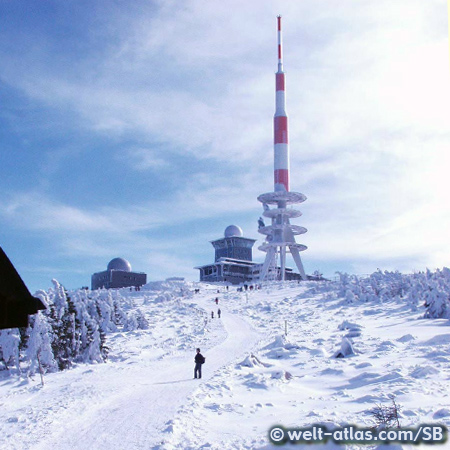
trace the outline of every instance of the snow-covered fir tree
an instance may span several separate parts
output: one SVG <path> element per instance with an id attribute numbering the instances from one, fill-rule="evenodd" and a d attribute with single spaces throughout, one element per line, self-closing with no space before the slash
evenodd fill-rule
<path id="1" fill-rule="evenodd" d="M 53 372 L 58 370 L 58 366 L 54 357 L 52 345 L 52 339 L 53 333 L 47 316 L 41 312 L 39 312 L 30 319 L 30 325 L 27 330 L 28 335 L 28 339 L 26 351 L 26 357 L 30 363 L 28 372 L 31 376 L 38 370 L 44 373 L 49 372 Z"/>
<path id="2" fill-rule="evenodd" d="M 19 350 L 20 342 L 20 336 L 19 331 L 16 327 L 16 329 L 8 329 L 0 330 L 0 364 L 4 364 L 3 365 L 6 370 L 13 368 L 11 367 L 16 367 L 18 373 L 20 373 L 20 354 Z"/>

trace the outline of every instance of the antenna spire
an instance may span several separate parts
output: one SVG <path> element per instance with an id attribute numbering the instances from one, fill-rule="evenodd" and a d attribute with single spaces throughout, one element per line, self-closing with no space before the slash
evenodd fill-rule
<path id="1" fill-rule="evenodd" d="M 277 34 L 278 40 L 278 73 L 283 72 L 282 52 L 282 41 L 281 22 L 281 15 L 277 15 L 278 30 Z"/>
<path id="2" fill-rule="evenodd" d="M 276 105 L 274 120 L 274 177 L 275 191 L 289 191 L 289 154 L 288 131 L 288 119 L 286 111 L 285 86 L 285 74 L 283 70 L 282 61 L 281 26 L 281 15 L 277 16 L 278 22 L 278 70 L 276 73 Z"/>

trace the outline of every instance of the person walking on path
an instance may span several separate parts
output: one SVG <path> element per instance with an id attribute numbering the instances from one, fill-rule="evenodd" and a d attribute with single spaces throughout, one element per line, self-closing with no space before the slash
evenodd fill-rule
<path id="1" fill-rule="evenodd" d="M 212 320 L 214 317 L 214 313 L 215 312 L 211 311 L 211 316 Z"/>
<path id="2" fill-rule="evenodd" d="M 215 299 L 216 306 L 217 305 L 219 300 L 217 296 Z"/>
<path id="3" fill-rule="evenodd" d="M 218 314 L 218 318 L 222 317 L 221 316 L 221 311 L 219 307 L 217 314 Z"/>
<path id="4" fill-rule="evenodd" d="M 195 380 L 197 378 L 202 378 L 202 373 L 201 368 L 205 361 L 205 357 L 200 353 L 200 348 L 197 348 L 196 351 L 197 352 L 194 359 L 195 363 L 194 376 Z"/>

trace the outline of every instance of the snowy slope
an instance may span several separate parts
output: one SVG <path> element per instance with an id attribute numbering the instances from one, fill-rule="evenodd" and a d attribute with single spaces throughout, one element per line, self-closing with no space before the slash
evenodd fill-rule
<path id="1" fill-rule="evenodd" d="M 423 310 L 413 313 L 400 303 L 364 304 L 349 307 L 340 300 L 327 299 L 329 293 L 317 293 L 315 284 L 305 283 L 300 287 L 295 283 L 246 294 L 228 294 L 223 297 L 224 314 L 233 313 L 245 317 L 266 337 L 253 353 L 255 366 L 231 364 L 218 371 L 210 382 L 200 388 L 179 413 L 176 419 L 181 425 L 171 441 L 175 448 L 198 448 L 204 441 L 216 448 L 261 448 L 267 444 L 267 429 L 276 424 L 293 427 L 306 426 L 315 423 L 373 425 L 373 417 L 368 411 L 378 404 L 390 404 L 389 395 L 393 394 L 403 409 L 402 426 L 436 422 L 450 425 L 450 336 L 447 319 L 421 320 Z M 338 359 L 331 357 L 340 349 L 343 336 L 351 336 L 356 354 L 352 358 Z M 286 319 L 288 326 L 288 336 L 284 336 Z M 191 432 L 192 428 L 202 430 L 201 434 Z"/>
<path id="2" fill-rule="evenodd" d="M 450 426 L 450 332 L 448 319 L 423 319 L 424 309 L 413 309 L 401 299 L 379 302 L 349 303 L 337 295 L 334 285 L 310 283 L 278 283 L 248 293 L 197 284 L 186 287 L 200 287 L 201 293 L 187 297 L 179 287 L 167 285 L 154 286 L 152 290 L 122 294 L 132 298 L 134 306 L 143 311 L 150 324 L 149 330 L 119 331 L 108 335 L 109 357 L 107 364 L 80 364 L 69 370 L 46 374 L 43 388 L 38 375 L 28 379 L 0 371 L 0 437 L 9 449 L 32 450 L 53 448 L 68 449 L 253 449 L 272 448 L 267 439 L 268 428 L 276 424 L 287 426 L 306 426 L 313 423 L 373 425 L 373 416 L 368 412 L 378 404 L 389 404 L 391 394 L 402 407 L 401 426 L 437 422 Z M 206 357 L 203 380 L 193 380 L 193 358 L 198 346 Z M 355 354 L 345 358 L 332 357 L 340 350 L 345 336 Z M 218 297 L 223 318 L 210 319 L 210 312 L 217 310 L 214 297 Z M 165 301 L 160 292 L 170 292 Z M 449 442 L 436 448 L 450 448 Z M 326 448 L 346 448 L 328 444 Z M 405 445 L 390 448 L 411 448 Z"/>

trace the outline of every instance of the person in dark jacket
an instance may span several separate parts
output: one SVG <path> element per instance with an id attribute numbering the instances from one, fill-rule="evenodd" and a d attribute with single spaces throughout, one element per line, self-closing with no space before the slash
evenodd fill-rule
<path id="1" fill-rule="evenodd" d="M 197 352 L 194 359 L 195 363 L 194 376 L 194 378 L 201 378 L 202 376 L 201 371 L 201 367 L 202 365 L 205 361 L 205 357 L 202 355 L 201 355 L 199 347 L 198 349 L 197 347 L 196 352 Z"/>

